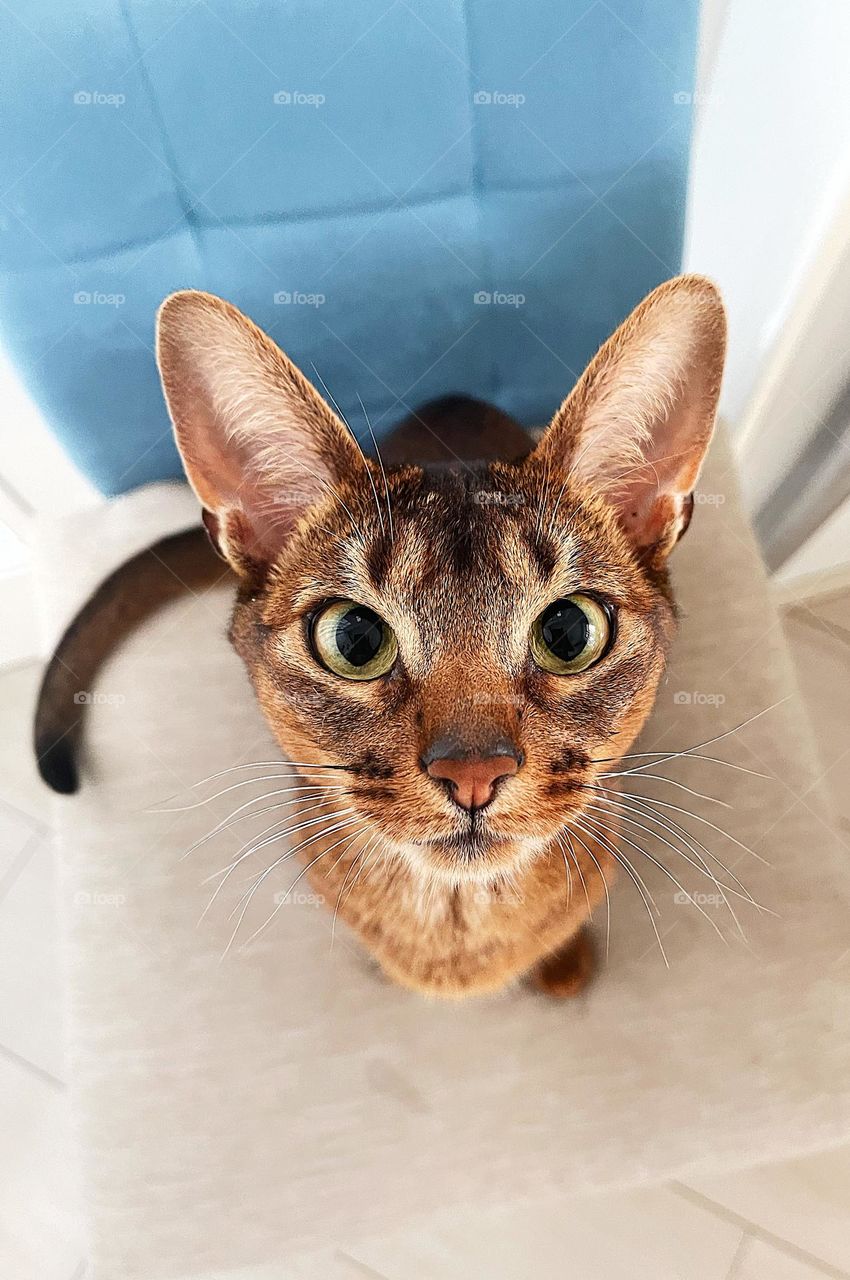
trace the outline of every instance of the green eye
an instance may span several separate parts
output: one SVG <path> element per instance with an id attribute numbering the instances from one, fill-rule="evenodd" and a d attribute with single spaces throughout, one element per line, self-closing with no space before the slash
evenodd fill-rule
<path id="1" fill-rule="evenodd" d="M 317 615 L 312 624 L 311 640 L 317 658 L 331 672 L 346 679 L 368 681 L 386 674 L 394 664 L 398 651 L 397 640 L 391 628 L 371 609 L 350 600 L 343 600 L 329 605 Z"/>
<path id="2" fill-rule="evenodd" d="M 552 603 L 533 623 L 530 638 L 531 651 L 536 662 L 542 669 L 557 675 L 575 674 L 586 670 L 604 654 L 611 639 L 612 628 L 607 609 L 591 597 L 575 594 Z"/>

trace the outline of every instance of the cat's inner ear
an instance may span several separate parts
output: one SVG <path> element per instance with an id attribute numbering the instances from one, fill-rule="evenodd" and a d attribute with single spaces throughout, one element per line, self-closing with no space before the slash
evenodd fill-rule
<path id="1" fill-rule="evenodd" d="M 188 478 L 205 511 L 204 522 L 221 552 L 239 572 L 251 572 L 271 562 L 304 509 L 331 493 L 337 481 L 364 464 L 348 431 L 311 384 L 273 342 L 235 307 L 211 295 L 185 290 L 168 298 L 160 308 L 157 333 L 157 357 L 165 396 Z"/>
<path id="2" fill-rule="evenodd" d="M 725 355 L 725 315 L 719 292 L 710 281 L 700 276 L 680 276 L 653 290 L 599 351 L 554 418 L 532 457 L 568 472 L 613 504 L 623 529 L 641 553 L 666 554 L 688 526 L 698 474 L 713 431 Z"/>

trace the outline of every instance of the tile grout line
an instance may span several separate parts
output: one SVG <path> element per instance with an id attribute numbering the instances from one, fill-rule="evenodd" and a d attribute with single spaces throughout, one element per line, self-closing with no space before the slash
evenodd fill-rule
<path id="1" fill-rule="evenodd" d="M 789 1240 L 774 1233 L 697 1191 L 686 1184 L 674 1181 L 667 1184 L 677 1196 L 740 1228 L 743 1232 L 796 1260 L 820 1271 L 831 1280 L 850 1280 L 850 1274 Z M 733 1280 L 734 1272 L 726 1279 Z"/>
<path id="2" fill-rule="evenodd" d="M 755 1239 L 749 1230 L 743 1230 L 737 1247 L 724 1280 L 739 1280 L 741 1265 L 745 1258 L 750 1252 Z"/>
<path id="3" fill-rule="evenodd" d="M 33 1074 L 43 1082 L 63 1093 L 66 1089 L 66 1083 L 46 1069 L 38 1065 L 0 1041 L 0 1058 L 4 1058 L 26 1072 Z"/>
<path id="4" fill-rule="evenodd" d="M 0 878 L 0 907 L 20 876 L 34 856 L 45 837 L 43 832 L 33 831 L 25 841 L 21 849 L 13 859 L 9 867 Z"/>

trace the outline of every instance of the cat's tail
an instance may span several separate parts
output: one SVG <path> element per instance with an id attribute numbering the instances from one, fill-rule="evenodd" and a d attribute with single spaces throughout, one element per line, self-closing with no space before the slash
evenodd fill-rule
<path id="1" fill-rule="evenodd" d="M 70 794 L 79 789 L 76 752 L 85 709 L 94 678 L 102 662 L 125 636 L 163 604 L 185 593 L 205 589 L 230 573 L 211 546 L 201 526 L 167 536 L 122 564 L 103 581 L 65 630 L 44 674 L 35 713 L 34 744 L 38 769 L 45 782 L 58 793 Z"/>

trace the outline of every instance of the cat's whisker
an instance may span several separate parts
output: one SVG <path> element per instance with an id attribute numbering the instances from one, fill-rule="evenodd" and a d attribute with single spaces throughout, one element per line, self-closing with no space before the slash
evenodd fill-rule
<path id="1" fill-rule="evenodd" d="M 250 905 L 252 898 L 266 878 L 284 862 L 297 855 L 301 850 L 358 820 L 359 816 L 355 815 L 317 833 L 305 840 L 271 864 L 253 883 L 240 898 L 228 917 L 230 920 L 239 911 L 239 917 L 223 954 L 222 959 L 227 955 L 232 947 Z M 320 856 L 324 856 L 325 850 Z"/>
<path id="2" fill-rule="evenodd" d="M 725 891 L 760 910 L 760 905 L 752 897 L 743 885 L 728 868 L 724 868 L 729 876 L 740 888 L 736 889 L 721 882 L 698 850 L 688 841 L 687 834 L 678 832 L 669 824 L 664 827 L 673 837 L 681 842 L 697 858 L 696 863 L 684 853 L 682 849 L 672 843 L 657 831 L 641 822 L 638 818 L 645 818 L 650 821 L 662 822 L 656 816 L 637 808 L 633 809 L 612 799 L 600 795 L 599 806 L 590 801 L 587 807 L 601 813 L 615 814 L 655 839 L 660 841 L 702 874 L 709 878 L 722 895 Z M 600 809 L 600 805 L 609 807 Z"/>
<path id="3" fill-rule="evenodd" d="M 558 846 L 564 862 L 566 878 L 566 887 L 567 911 L 571 907 L 573 891 L 572 876 L 572 871 L 567 856 L 566 850 L 557 833 L 555 834 L 555 842 Z"/>
<path id="4" fill-rule="evenodd" d="M 721 758 L 699 754 L 695 748 L 691 750 L 684 750 L 673 755 L 663 752 L 647 752 L 628 754 L 621 757 L 598 758 L 593 763 L 601 763 L 620 762 L 624 760 L 644 758 L 648 756 L 654 756 L 672 759 L 692 759 L 720 765 L 744 774 L 766 780 L 770 780 L 770 776 L 760 772 Z M 607 777 L 629 776 L 638 772 L 644 773 L 646 769 L 663 762 L 659 759 L 650 761 L 646 766 L 600 774 Z M 645 774 L 650 777 L 656 776 L 651 774 Z"/>
<path id="5" fill-rule="evenodd" d="M 269 811 L 267 807 L 257 810 L 250 807 L 279 795 L 289 794 L 290 788 L 282 788 L 269 791 L 253 797 L 236 808 L 223 820 L 222 824 L 211 831 L 208 836 L 218 835 L 220 831 L 236 825 L 240 821 L 252 818 Z M 335 802 L 343 798 L 346 794 L 345 789 L 335 787 L 324 793 L 323 798 L 325 803 Z M 296 799 L 318 799 L 322 792 L 317 790 L 309 794 L 300 791 Z M 192 852 L 191 847 L 183 857 Z"/>
<path id="6" fill-rule="evenodd" d="M 642 773 L 642 777 L 656 781 L 665 783 L 682 790 L 696 798 L 702 799 L 732 810 L 734 806 L 719 798 L 693 789 L 678 781 L 665 776 L 648 773 Z M 621 771 L 600 773 L 598 776 L 602 778 L 613 778 L 625 776 L 629 776 L 632 771 Z"/>
<path id="7" fill-rule="evenodd" d="M 674 751 L 666 754 L 662 753 L 662 758 L 656 760 L 654 764 L 663 764 L 667 760 L 671 760 L 692 754 L 736 734 L 765 715 L 771 712 L 787 702 L 792 695 L 786 695 L 785 697 L 752 715 L 732 728 L 695 745 L 691 748 L 683 751 Z M 634 772 L 640 772 L 651 765 L 637 766 Z M 637 753 L 655 755 L 656 753 Z M 625 756 L 621 759 L 632 757 Z M 733 768 L 737 766 L 729 765 Z M 599 761 L 603 763 L 607 761 Z"/>
<path id="8" fill-rule="evenodd" d="M 237 852 L 236 858 L 240 858 L 244 851 L 256 852 L 267 843 L 263 838 L 274 831 L 273 840 L 285 838 L 298 830 L 305 815 L 317 809 L 327 809 L 328 801 L 324 797 L 306 806 L 297 812 L 275 820 L 261 831 L 257 833 L 244 843 Z M 269 812 L 277 811 L 288 806 L 288 803 L 267 806 L 249 816 L 256 817 Z M 224 872 L 220 871 L 208 877 L 205 884 Z M 297 823 L 291 827 L 285 826 L 293 816 Z"/>
<path id="9" fill-rule="evenodd" d="M 589 919 L 593 921 L 593 912 L 586 881 L 581 866 L 571 839 L 570 833 L 565 829 L 564 833 L 569 844 L 570 852 L 580 880 L 586 901 Z M 572 834 L 576 834 L 573 830 Z"/>
<path id="10" fill-rule="evenodd" d="M 268 929 L 279 912 L 289 899 L 294 891 L 297 885 L 310 870 L 314 866 L 336 848 L 340 844 L 353 842 L 361 832 L 355 832 L 353 836 L 348 833 L 327 849 L 323 850 L 303 867 L 289 888 L 276 905 L 266 921 L 252 933 L 239 950 L 245 951 L 252 942 Z M 250 897 L 246 909 L 250 902 Z"/>
<path id="11" fill-rule="evenodd" d="M 172 813 L 178 813 L 191 811 L 209 804 L 227 794 L 245 787 L 280 780 L 297 780 L 291 771 L 285 773 L 264 775 L 243 780 L 220 790 L 213 795 L 184 806 L 177 806 L 161 809 L 154 809 L 149 812 Z M 321 779 L 316 782 L 312 782 L 308 785 L 325 786 L 331 789 L 338 787 L 342 784 Z M 263 799 L 262 795 L 253 799 Z M 307 783 L 307 779 L 302 779 L 303 782 Z"/>
<path id="12" fill-rule="evenodd" d="M 755 900 L 731 868 L 726 865 L 719 856 L 690 831 L 675 820 L 654 811 L 650 806 L 644 805 L 640 798 L 623 799 L 618 792 L 608 792 L 604 794 L 599 788 L 593 788 L 600 800 L 607 804 L 616 805 L 621 811 L 635 814 L 661 827 L 687 846 L 701 862 L 705 862 L 698 849 L 719 866 L 725 875 L 729 877 L 739 888 L 742 892 L 735 896 L 741 896 L 760 913 L 775 915 L 770 909 Z"/>
<path id="13" fill-rule="evenodd" d="M 609 959 L 610 951 L 611 919 L 611 907 L 610 896 L 607 881 L 601 866 L 598 860 L 591 849 L 587 846 L 585 846 L 587 852 L 594 864 L 599 874 L 605 894 L 606 906 L 606 932 L 605 953 L 606 965 Z"/>
<path id="14" fill-rule="evenodd" d="M 728 940 L 716 922 L 708 914 L 702 906 L 684 887 L 676 877 L 662 862 L 640 846 L 623 832 L 609 827 L 599 819 L 583 814 L 584 821 L 592 827 L 597 826 L 604 832 L 626 843 L 636 851 L 640 853 L 659 869 L 694 906 L 723 942 L 728 946 Z"/>
<path id="15" fill-rule="evenodd" d="M 336 824 L 324 828 L 303 841 L 293 850 L 288 850 L 263 870 L 255 874 L 247 889 L 231 912 L 231 918 L 237 911 L 241 902 L 256 891 L 263 882 L 285 861 L 302 849 L 356 821 L 362 820 L 362 815 L 358 815 L 355 810 L 351 809 L 331 814 L 321 815 L 319 819 L 314 819 L 313 823 L 332 821 Z M 293 833 L 286 833 L 286 836 L 270 836 L 260 844 L 254 852 L 270 844 L 276 844 Z"/>
<path id="16" fill-rule="evenodd" d="M 267 799 L 274 795 L 285 794 L 291 790 L 301 792 L 291 800 L 270 805 L 236 817 L 245 806 L 240 806 L 224 820 L 211 829 L 208 833 L 191 844 L 181 856 L 182 861 L 211 839 L 222 832 L 231 829 L 247 818 L 255 818 L 267 813 L 303 803 L 309 800 L 327 804 L 327 796 L 322 796 L 320 789 L 313 787 L 275 790 L 255 799 Z M 343 794 L 346 788 L 338 788 Z"/>
<path id="17" fill-rule="evenodd" d="M 241 762 L 211 774 L 187 786 L 184 790 L 191 790 L 232 773 L 249 769 L 266 768 L 312 769 L 329 770 L 345 770 L 348 766 L 341 764 L 323 764 L 319 765 L 309 762 L 296 762 L 283 758 L 269 760 Z M 176 798 L 183 793 L 182 790 L 166 797 L 160 802 L 163 803 Z"/>
<path id="18" fill-rule="evenodd" d="M 332 919 L 331 934 L 331 947 L 333 947 L 335 936 L 335 928 L 337 916 L 339 912 L 343 894 L 347 883 L 352 871 L 363 857 L 367 850 L 373 846 L 375 838 L 374 835 L 371 840 L 367 842 L 366 846 L 357 853 L 347 869 L 336 902 Z"/>
<path id="19" fill-rule="evenodd" d="M 324 813 L 312 818 L 297 822 L 295 826 L 277 832 L 262 839 L 258 838 L 240 850 L 236 857 L 225 867 L 212 873 L 203 880 L 202 884 L 207 885 L 223 876 L 227 878 L 248 857 L 252 856 L 268 845 L 290 837 L 309 827 L 314 826 L 330 818 L 334 818 L 352 810 L 337 810 L 329 814 Z M 281 824 L 272 824 L 276 826 Z"/>
<path id="20" fill-rule="evenodd" d="M 742 939 L 746 942 L 746 936 L 736 912 L 727 897 L 726 891 L 737 897 L 756 905 L 746 892 L 739 893 L 720 882 L 702 858 L 695 862 L 663 836 L 632 817 L 628 812 L 618 808 L 608 801 L 612 808 L 604 808 L 599 805 L 589 804 L 588 809 L 609 817 L 616 815 L 619 821 L 624 822 L 640 830 L 655 840 L 659 840 L 675 854 L 682 856 L 687 863 L 707 878 L 714 884 Z"/>
<path id="21" fill-rule="evenodd" d="M 729 833 L 698 813 L 688 810 L 669 801 L 625 791 L 616 791 L 596 786 L 596 790 L 605 793 L 621 796 L 642 802 L 643 804 L 672 810 L 702 823 L 721 835 L 766 866 L 770 867 L 770 863 L 758 853 Z"/>
<path id="22" fill-rule="evenodd" d="M 653 911 L 660 916 L 657 905 L 652 895 L 647 888 L 642 878 L 632 865 L 624 852 L 586 826 L 581 826 L 588 836 L 602 843 L 612 855 L 617 863 L 625 869 L 637 887 L 648 915 L 666 967 L 670 967 Z M 587 846 L 573 825 L 572 832 L 588 852 Z"/>

